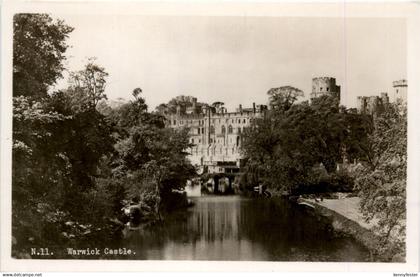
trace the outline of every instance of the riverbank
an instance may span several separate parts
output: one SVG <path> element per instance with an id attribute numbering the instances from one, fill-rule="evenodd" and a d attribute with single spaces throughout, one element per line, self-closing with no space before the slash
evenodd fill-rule
<path id="1" fill-rule="evenodd" d="M 297 203 L 314 209 L 319 214 L 330 219 L 335 230 L 351 236 L 368 248 L 373 254 L 376 253 L 381 243 L 379 234 L 375 232 L 375 227 L 377 224 L 378 220 L 374 219 L 367 223 L 359 209 L 360 205 L 360 197 L 353 197 L 338 199 L 317 199 L 304 198 L 300 197 L 297 201 Z M 395 255 L 387 254 L 383 254 L 374 258 L 380 261 L 405 262 L 404 255 L 400 254 Z"/>
<path id="2" fill-rule="evenodd" d="M 320 221 L 311 214 L 302 209 L 296 209 L 296 206 L 285 198 L 274 199 L 243 197 L 239 195 L 222 196 L 218 195 L 207 195 L 193 198 L 195 205 L 186 211 L 180 211 L 167 216 L 163 222 L 137 231 L 128 232 L 120 247 L 131 249 L 136 253 L 133 259 L 152 260 L 194 260 L 259 261 L 324 262 L 370 262 L 368 250 L 352 238 L 344 236 L 335 236 L 334 232 L 327 221 Z"/>

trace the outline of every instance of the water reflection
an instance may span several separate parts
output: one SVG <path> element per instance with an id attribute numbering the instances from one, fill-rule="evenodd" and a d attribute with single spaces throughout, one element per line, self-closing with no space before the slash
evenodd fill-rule
<path id="1" fill-rule="evenodd" d="M 125 246 L 135 250 L 137 259 L 146 259 L 159 260 L 163 259 L 176 260 L 249 260 L 306 261 L 368 261 L 368 253 L 365 248 L 350 238 L 337 237 L 333 232 L 329 224 L 285 201 L 273 201 L 249 199 L 236 196 L 194 198 L 196 205 L 188 210 L 171 215 L 161 226 L 157 226 L 144 230 L 132 231 L 124 241 Z"/>

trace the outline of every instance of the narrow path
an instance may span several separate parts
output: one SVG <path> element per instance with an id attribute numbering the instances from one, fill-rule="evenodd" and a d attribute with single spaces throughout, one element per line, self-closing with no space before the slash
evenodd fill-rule
<path id="1" fill-rule="evenodd" d="M 323 201 L 319 201 L 317 202 L 313 199 L 302 198 L 306 202 L 319 205 L 329 209 L 340 214 L 345 217 L 357 223 L 361 226 L 367 229 L 371 230 L 377 224 L 378 220 L 374 219 L 370 222 L 366 222 L 364 218 L 362 213 L 359 208 L 360 206 L 360 197 L 348 197 L 350 198 L 336 199 L 323 199 Z"/>

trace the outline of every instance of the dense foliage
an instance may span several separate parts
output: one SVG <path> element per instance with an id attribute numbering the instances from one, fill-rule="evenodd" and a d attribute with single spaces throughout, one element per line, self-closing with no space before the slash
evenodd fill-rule
<path id="1" fill-rule="evenodd" d="M 385 112 L 374 118 L 373 131 L 369 134 L 366 155 L 368 158 L 366 162 L 357 167 L 355 171 L 356 179 L 356 187 L 361 198 L 361 210 L 367 219 L 377 221 L 377 226 L 376 230 L 381 236 L 382 247 L 377 250 L 381 254 L 385 253 L 391 256 L 396 253 L 404 253 L 405 246 L 406 194 L 407 162 L 407 115 L 406 106 L 397 104 L 391 104 L 385 111 Z"/>
<path id="2" fill-rule="evenodd" d="M 30 247 L 61 246 L 70 246 L 81 242 L 94 244 L 93 237 L 107 238 L 128 220 L 121 210 L 131 205 L 138 208 L 137 216 L 144 220 L 153 221 L 161 217 L 161 212 L 173 209 L 185 198 L 185 194 L 173 193 L 185 185 L 187 179 L 196 171 L 187 160 L 188 130 L 178 131 L 166 128 L 162 116 L 147 112 L 147 106 L 138 87 L 132 92 L 135 100 L 115 109 L 97 103 L 106 98 L 105 91 L 107 72 L 91 58 L 84 68 L 70 74 L 68 89 L 47 94 L 47 88 L 61 76 L 66 46 L 65 39 L 72 28 L 67 26 L 61 21 L 54 22 L 48 15 L 22 15 L 15 15 L 15 29 L 14 50 L 17 56 L 14 61 L 14 66 L 13 133 L 13 170 L 12 199 L 13 257 L 29 257 Z M 26 47 L 32 43 L 36 46 L 33 50 Z"/>
<path id="3" fill-rule="evenodd" d="M 33 98 L 41 98 L 47 95 L 48 88 L 56 82 L 57 78 L 61 77 L 64 69 L 63 63 L 65 51 L 68 47 L 66 39 L 73 28 L 65 24 L 60 20 L 55 21 L 49 16 L 45 14 L 15 14 L 13 24 L 14 31 L 13 38 L 13 96 L 30 96 Z"/>
<path id="4" fill-rule="evenodd" d="M 360 198 L 360 208 L 367 221 L 374 221 L 377 226 L 375 230 L 382 242 L 382 246 L 377 252 L 382 256 L 385 252 L 389 258 L 398 253 L 404 253 L 406 201 L 407 137 L 407 122 L 406 107 L 398 103 L 388 105 L 380 112 L 371 115 L 359 114 L 352 110 L 340 106 L 336 97 L 324 96 L 313 99 L 309 102 L 296 103 L 297 98 L 302 95 L 298 89 L 287 87 L 269 90 L 271 109 L 264 118 L 257 119 L 245 133 L 243 150 L 247 160 L 246 171 L 241 180 L 243 186 L 266 185 L 273 190 L 294 194 L 307 194 L 331 192 L 357 192 Z"/>
<path id="5" fill-rule="evenodd" d="M 269 90 L 271 109 L 264 118 L 256 119 L 244 135 L 243 151 L 247 159 L 248 174 L 254 175 L 249 178 L 274 189 L 293 194 L 306 193 L 325 192 L 329 190 L 348 190 L 351 180 L 342 174 L 336 172 L 337 165 L 343 162 L 343 158 L 352 160 L 360 155 L 361 151 L 359 148 L 360 142 L 366 139 L 369 124 L 366 116 L 358 115 L 339 106 L 338 98 L 331 96 L 323 96 L 312 100 L 311 103 L 307 102 L 295 103 L 302 94 L 300 90 L 290 87 Z M 327 186 L 332 183 L 331 189 Z"/>

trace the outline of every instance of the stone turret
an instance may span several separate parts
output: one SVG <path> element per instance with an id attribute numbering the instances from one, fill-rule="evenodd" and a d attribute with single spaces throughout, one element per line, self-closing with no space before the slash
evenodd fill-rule
<path id="1" fill-rule="evenodd" d="M 394 101 L 405 102 L 406 104 L 407 100 L 407 80 L 403 79 L 402 80 L 394 81 L 393 84 L 393 99 Z"/>
<path id="2" fill-rule="evenodd" d="M 315 98 L 319 97 L 323 95 L 328 95 L 340 97 L 340 86 L 336 85 L 336 79 L 331 77 L 317 77 L 312 79 L 312 89 L 311 98 Z"/>

